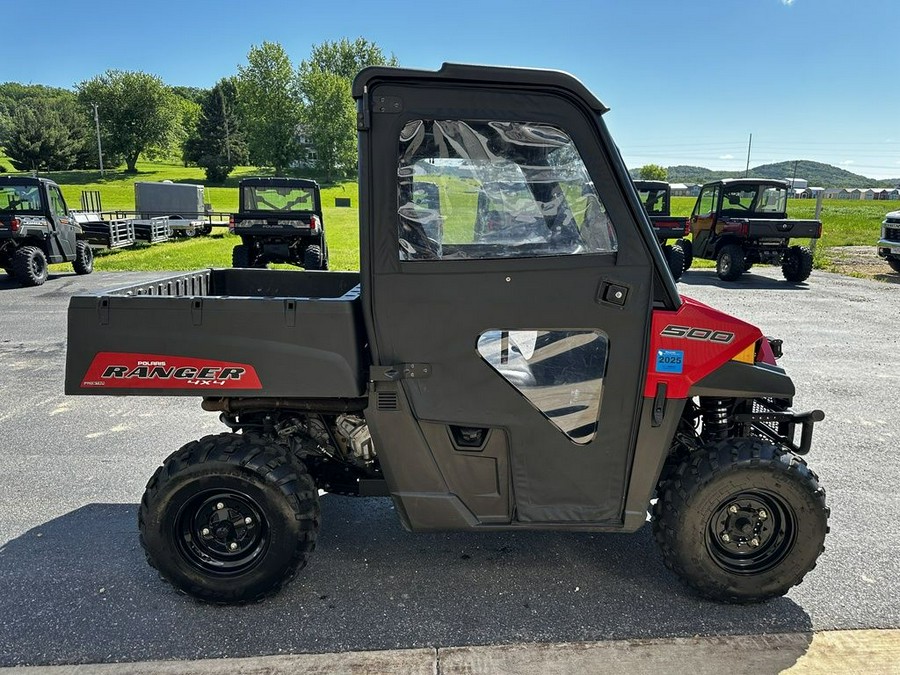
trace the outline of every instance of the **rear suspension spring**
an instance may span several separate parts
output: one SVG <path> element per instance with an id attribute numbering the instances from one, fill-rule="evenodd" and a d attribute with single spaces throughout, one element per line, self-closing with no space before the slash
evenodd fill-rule
<path id="1" fill-rule="evenodd" d="M 734 422 L 732 414 L 735 399 L 727 398 L 723 399 L 713 398 L 700 398 L 700 405 L 702 413 L 703 425 L 702 435 L 705 441 L 709 443 L 723 440 L 729 437 L 734 427 Z"/>

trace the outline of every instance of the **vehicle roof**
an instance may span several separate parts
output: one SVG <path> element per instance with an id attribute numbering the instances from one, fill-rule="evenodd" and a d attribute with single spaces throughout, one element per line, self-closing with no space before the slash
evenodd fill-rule
<path id="1" fill-rule="evenodd" d="M 59 186 L 56 182 L 50 179 L 40 177 L 26 176 L 0 176 L 0 183 L 24 185 L 37 185 L 41 184 Z"/>
<path id="2" fill-rule="evenodd" d="M 518 84 L 561 89 L 573 92 L 582 99 L 593 109 L 601 115 L 609 110 L 582 82 L 565 71 L 451 63 L 444 63 L 438 71 L 378 66 L 367 67 L 359 72 L 353 82 L 352 93 L 354 98 L 361 98 L 365 90 L 380 81 L 403 80 L 439 80 L 447 83 L 474 82 L 481 84 L 494 84 L 500 87 L 507 87 L 511 84 Z"/>
<path id="3" fill-rule="evenodd" d="M 737 178 L 735 179 L 721 179 L 714 181 L 710 181 L 703 185 L 704 188 L 710 185 L 720 184 L 724 186 L 757 185 L 770 185 L 780 187 L 789 188 L 788 182 L 784 180 L 761 178 Z"/>
<path id="4" fill-rule="evenodd" d="M 304 187 L 318 190 L 319 186 L 317 182 L 313 180 L 307 179 L 284 177 L 250 177 L 240 179 L 239 184 L 240 187 L 247 186 L 295 187 Z"/>
<path id="5" fill-rule="evenodd" d="M 668 187 L 669 183 L 665 181 L 647 180 L 634 180 L 633 183 L 637 189 L 664 189 Z"/>

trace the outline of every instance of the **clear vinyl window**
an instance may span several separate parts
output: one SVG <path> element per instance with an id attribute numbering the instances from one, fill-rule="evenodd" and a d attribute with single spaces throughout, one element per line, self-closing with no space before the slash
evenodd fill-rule
<path id="1" fill-rule="evenodd" d="M 480 334 L 477 343 L 477 352 L 492 368 L 521 394 L 554 425 L 577 444 L 588 444 L 596 435 L 608 354 L 608 338 L 603 332 L 590 330 L 492 330 Z"/>
<path id="2" fill-rule="evenodd" d="M 398 171 L 399 257 L 405 260 L 470 259 L 572 255 L 616 252 L 616 233 L 574 143 L 564 131 L 552 125 L 521 122 L 438 120 L 413 120 L 401 132 Z"/>

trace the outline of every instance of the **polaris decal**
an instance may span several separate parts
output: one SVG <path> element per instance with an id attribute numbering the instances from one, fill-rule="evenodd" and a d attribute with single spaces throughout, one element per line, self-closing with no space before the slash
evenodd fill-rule
<path id="1" fill-rule="evenodd" d="M 658 349 L 656 355 L 656 372 L 671 373 L 682 374 L 684 365 L 684 351 L 680 350 Z"/>
<path id="2" fill-rule="evenodd" d="M 673 338 L 679 338 L 702 341 L 707 341 L 719 344 L 728 344 L 732 342 L 735 336 L 733 332 L 669 324 L 660 333 L 661 336 Z"/>
<path id="3" fill-rule="evenodd" d="M 208 359 L 163 355 L 105 352 L 96 354 L 80 386 L 87 388 L 168 389 L 195 389 L 199 390 L 222 389 L 261 389 L 262 386 L 254 368 L 246 364 L 217 361 Z"/>

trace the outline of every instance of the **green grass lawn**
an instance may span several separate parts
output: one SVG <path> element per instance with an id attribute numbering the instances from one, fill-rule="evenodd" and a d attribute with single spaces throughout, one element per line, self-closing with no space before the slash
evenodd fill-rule
<path id="1" fill-rule="evenodd" d="M 103 210 L 134 210 L 134 181 L 169 181 L 206 185 L 205 198 L 216 212 L 235 212 L 238 204 L 237 184 L 241 177 L 272 174 L 254 167 L 238 167 L 223 186 L 207 184 L 202 168 L 139 161 L 137 174 L 127 174 L 120 170 L 107 171 L 103 177 L 96 171 L 55 172 L 47 175 L 59 183 L 70 208 L 80 208 L 82 190 L 100 190 Z M 178 240 L 156 245 L 140 245 L 129 249 L 97 252 L 96 269 L 101 270 L 187 270 L 208 267 L 228 267 L 231 262 L 231 249 L 240 241 L 221 227 L 216 227 L 212 236 L 189 240 Z M 829 267 L 827 248 L 835 246 L 858 245 L 874 245 L 880 234 L 880 226 L 886 212 L 900 209 L 900 202 L 825 200 L 821 216 L 824 234 L 816 249 L 817 267 Z M 338 270 L 355 270 L 359 268 L 358 231 L 358 187 L 355 181 L 322 186 L 323 209 L 330 255 L 330 268 Z M 477 192 L 473 190 L 456 195 L 466 203 L 453 203 L 448 199 L 447 230 L 453 231 L 456 216 L 470 213 Z M 788 207 L 790 218 L 813 218 L 816 200 L 790 200 Z M 694 197 L 672 197 L 673 215 L 689 215 L 695 202 Z M 351 208 L 334 208 L 335 197 L 351 198 Z"/>

